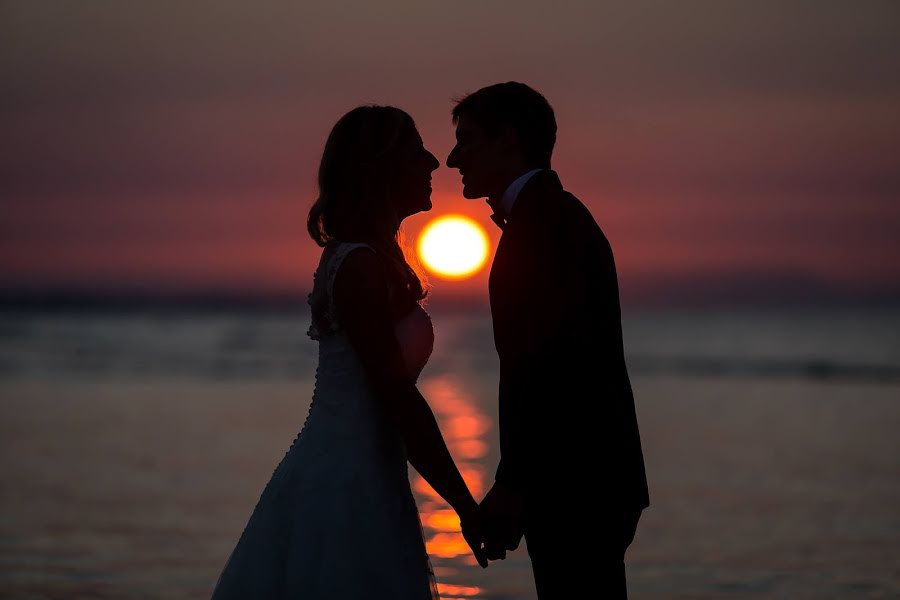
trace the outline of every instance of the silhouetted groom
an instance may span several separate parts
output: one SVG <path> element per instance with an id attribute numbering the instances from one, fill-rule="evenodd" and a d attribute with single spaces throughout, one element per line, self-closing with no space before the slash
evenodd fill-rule
<path id="1" fill-rule="evenodd" d="M 489 287 L 495 342 L 500 361 L 499 404 L 501 458 L 494 485 L 481 504 L 488 531 L 484 544 L 489 559 L 504 558 L 506 550 L 516 549 L 524 533 L 532 563 L 537 591 L 541 599 L 571 597 L 626 598 L 624 555 L 634 536 L 641 511 L 650 504 L 631 387 L 624 360 L 617 278 L 610 244 L 586 207 L 563 187 L 550 165 L 557 132 L 553 109 L 542 95 L 524 84 L 511 82 L 488 86 L 460 100 L 452 112 L 457 142 L 447 160 L 447 167 L 460 169 L 466 199 L 488 198 L 493 220 L 503 229 L 490 274 Z"/>

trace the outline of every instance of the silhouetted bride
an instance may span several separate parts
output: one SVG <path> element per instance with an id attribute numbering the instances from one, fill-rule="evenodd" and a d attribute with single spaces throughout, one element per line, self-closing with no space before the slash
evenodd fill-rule
<path id="1" fill-rule="evenodd" d="M 431 208 L 431 174 L 440 164 L 426 149 L 410 115 L 394 107 L 362 106 L 340 118 L 327 140 L 318 175 L 320 194 L 308 217 L 308 232 L 323 249 L 310 298 L 312 320 L 309 335 L 320 343 L 316 388 L 307 421 L 271 477 L 216 585 L 213 599 L 250 598 L 345 599 L 368 598 L 429 599 L 437 595 L 407 470 L 407 460 L 460 515 L 470 545 L 477 548 L 480 529 L 477 505 L 450 456 L 432 412 L 414 384 L 433 348 L 432 321 L 419 303 L 426 297 L 420 280 L 405 259 L 397 235 L 403 218 Z"/>

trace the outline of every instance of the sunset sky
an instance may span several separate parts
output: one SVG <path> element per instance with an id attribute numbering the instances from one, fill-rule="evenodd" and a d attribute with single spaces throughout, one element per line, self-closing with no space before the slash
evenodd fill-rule
<path id="1" fill-rule="evenodd" d="M 219 289 L 258 293 L 307 290 L 320 251 L 305 233 L 305 215 L 316 193 L 314 177 L 326 135 L 341 114 L 362 103 L 394 104 L 413 114 L 428 148 L 443 162 L 453 144 L 452 100 L 490 83 L 523 80 L 543 93 L 556 109 L 559 132 L 554 164 L 566 188 L 585 201 L 612 242 L 627 301 L 665 303 L 665 299 L 751 298 L 900 297 L 900 2 L 671 2 L 341 2 L 89 3 L 13 0 L 0 5 L 0 280 L 3 289 L 61 287 L 179 291 Z M 468 215 L 484 225 L 494 246 L 499 236 L 482 201 L 464 201 L 457 172 L 443 167 L 434 174 L 434 211 L 406 221 L 410 243 L 429 219 L 452 211 Z M 434 297 L 485 297 L 485 271 L 468 281 L 434 282 Z"/>

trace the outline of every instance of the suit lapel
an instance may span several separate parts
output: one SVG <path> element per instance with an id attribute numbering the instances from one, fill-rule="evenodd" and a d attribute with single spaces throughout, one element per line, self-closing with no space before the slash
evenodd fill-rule
<path id="1" fill-rule="evenodd" d="M 520 232 L 533 219 L 538 218 L 544 203 L 552 200 L 552 196 L 562 191 L 562 186 L 556 173 L 551 170 L 545 170 L 535 174 L 524 186 L 515 202 L 512 213 L 506 223 L 499 241 L 492 266 L 490 278 L 494 277 L 495 270 L 502 270 L 508 259 L 506 255 L 513 251 Z"/>
<path id="2" fill-rule="evenodd" d="M 515 277 L 516 256 L 521 245 L 529 243 L 528 239 L 523 238 L 527 231 L 534 228 L 531 224 L 535 219 L 539 220 L 547 202 L 551 202 L 554 195 L 562 191 L 562 187 L 558 177 L 554 171 L 546 170 L 535 174 L 526 184 L 519 194 L 510 217 L 507 221 L 497 247 L 489 276 L 489 297 L 495 325 L 495 338 L 497 321 L 503 306 L 508 300 L 506 296 L 510 293 L 510 277 Z"/>

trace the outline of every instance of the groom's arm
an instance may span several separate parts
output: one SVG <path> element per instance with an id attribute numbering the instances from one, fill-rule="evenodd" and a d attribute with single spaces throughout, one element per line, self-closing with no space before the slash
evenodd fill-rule
<path id="1" fill-rule="evenodd" d="M 530 486 L 529 481 L 541 475 L 536 470 L 536 453 L 541 451 L 542 412 L 561 409 L 554 404 L 553 391 L 559 377 L 565 376 L 551 366 L 560 362 L 559 353 L 567 351 L 561 344 L 570 321 L 573 300 L 584 293 L 584 276 L 576 266 L 581 240 L 577 237 L 566 237 L 563 224 L 532 219 L 528 232 L 519 232 L 523 241 L 516 250 L 518 279 L 514 282 L 515 302 L 503 307 L 506 331 L 514 337 L 505 344 L 506 352 L 500 386 L 505 420 L 501 428 L 502 454 L 495 480 L 520 493 Z"/>
<path id="2" fill-rule="evenodd" d="M 563 229 L 545 220 L 534 219 L 534 225 L 520 237 L 519 247 L 513 250 L 515 280 L 509 280 L 508 297 L 501 308 L 505 337 L 501 362 L 500 400 L 501 404 L 501 454 L 494 485 L 482 502 L 488 528 L 485 550 L 489 559 L 504 558 L 506 550 L 516 549 L 524 532 L 525 494 L 548 482 L 538 460 L 546 451 L 546 421 L 551 412 L 561 410 L 553 393 L 554 385 L 562 374 L 553 366 L 558 363 L 561 342 L 573 295 L 580 293 L 581 284 L 571 262 L 574 241 L 558 234 Z"/>

